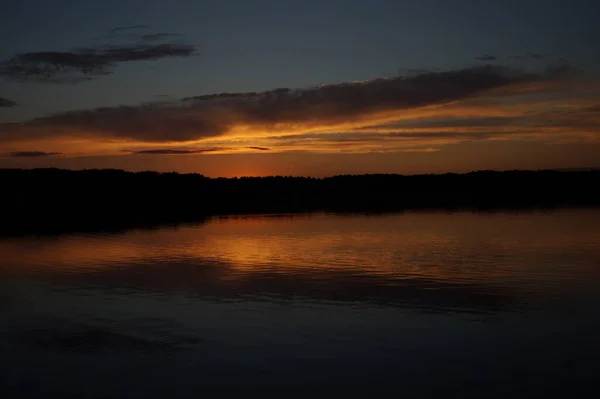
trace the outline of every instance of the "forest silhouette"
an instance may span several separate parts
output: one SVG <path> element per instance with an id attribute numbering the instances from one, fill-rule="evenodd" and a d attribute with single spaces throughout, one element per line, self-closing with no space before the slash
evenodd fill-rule
<path id="1" fill-rule="evenodd" d="M 419 209 L 459 210 L 464 209 L 487 211 L 513 209 L 540 209 L 560 207 L 600 206 L 600 170 L 480 171 L 463 174 L 398 175 L 394 174 L 342 175 L 324 178 L 278 176 L 268 177 L 212 178 L 197 174 L 146 172 L 130 172 L 112 169 L 76 170 L 48 169 L 0 169 L 1 200 L 3 217 L 0 229 L 1 234 L 37 234 L 70 231 L 88 231 L 155 226 L 188 222 L 197 222 L 214 215 L 321 212 L 380 212 Z"/>

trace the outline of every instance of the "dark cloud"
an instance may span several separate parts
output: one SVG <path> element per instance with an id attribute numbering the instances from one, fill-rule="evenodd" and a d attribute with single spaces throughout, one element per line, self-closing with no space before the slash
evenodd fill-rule
<path id="1" fill-rule="evenodd" d="M 263 147 L 254 146 L 250 146 L 246 148 L 251 149 L 262 151 L 269 151 L 270 149 L 271 148 Z"/>
<path id="2" fill-rule="evenodd" d="M 584 111 L 597 113 L 600 114 L 600 104 L 596 105 L 595 105 L 585 108 L 584 107 Z"/>
<path id="3" fill-rule="evenodd" d="M 0 76 L 11 80 L 22 81 L 32 81 L 54 83 L 76 83 L 112 73 L 115 67 L 122 63 L 140 61 L 151 61 L 166 58 L 192 56 L 196 50 L 194 46 L 184 43 L 164 41 L 178 35 L 169 33 L 158 33 L 154 34 L 132 35 L 139 40 L 135 43 L 121 44 L 109 44 L 92 47 L 75 48 L 69 51 L 47 51 L 22 53 L 0 62 Z M 114 28 L 112 32 L 145 28 L 144 24 L 131 27 Z"/>
<path id="4" fill-rule="evenodd" d="M 200 154 L 227 150 L 230 148 L 220 147 L 215 147 L 211 148 L 200 149 L 188 150 L 164 149 L 141 150 L 137 151 L 130 151 L 131 154 L 138 155 L 150 154 L 155 155 L 181 155 Z"/>
<path id="5" fill-rule="evenodd" d="M 546 70 L 546 75 L 551 77 L 560 76 L 566 76 L 575 74 L 577 71 L 577 69 L 573 67 L 569 60 L 566 58 L 561 58 L 547 65 Z"/>
<path id="6" fill-rule="evenodd" d="M 305 90 L 280 89 L 259 93 L 225 93 L 186 98 L 182 101 L 190 107 L 202 107 L 206 106 L 227 107 L 245 115 L 245 120 L 261 123 L 299 122 L 312 119 L 325 120 L 345 120 L 350 116 L 383 110 L 405 109 L 457 100 L 476 95 L 487 90 L 507 86 L 516 83 L 537 80 L 541 77 L 501 67 L 483 66 L 443 72 L 429 72 L 409 77 L 384 78 L 363 82 L 327 85 Z"/>
<path id="7" fill-rule="evenodd" d="M 392 124 L 361 128 L 356 130 L 367 131 L 378 128 L 386 127 L 399 130 L 403 129 L 420 128 L 461 128 L 484 127 L 511 126 L 522 125 L 526 119 L 531 119 L 531 117 L 517 116 L 483 116 L 481 117 L 465 117 L 443 118 L 433 118 L 410 120 L 400 122 Z"/>
<path id="8" fill-rule="evenodd" d="M 169 38 L 181 37 L 181 35 L 176 33 L 160 32 L 159 33 L 147 34 L 139 36 L 141 40 L 148 41 L 152 41 L 161 40 Z"/>
<path id="9" fill-rule="evenodd" d="M 544 54 L 534 53 L 527 53 L 529 54 L 521 55 L 512 55 L 508 57 L 514 59 L 519 59 L 523 60 L 530 59 L 539 60 L 547 57 L 548 56 Z"/>
<path id="10" fill-rule="evenodd" d="M 23 157 L 27 158 L 36 157 L 42 157 L 59 155 L 62 153 L 57 152 L 53 152 L 33 151 L 21 151 L 17 152 L 12 152 L 8 154 L 9 156 L 14 157 Z"/>
<path id="11" fill-rule="evenodd" d="M 487 137 L 497 136 L 510 134 L 531 133 L 544 127 L 553 128 L 564 128 L 566 134 L 570 129 L 579 128 L 594 134 L 600 132 L 600 106 L 589 106 L 578 108 L 567 107 L 546 111 L 537 111 L 515 116 L 496 116 L 441 118 L 433 118 L 407 121 L 390 125 L 390 127 L 400 129 L 431 129 L 452 128 L 468 131 L 474 134 L 483 134 Z M 423 137 L 428 133 L 417 131 L 413 134 Z M 445 136 L 449 137 L 454 133 L 448 132 Z M 358 130 L 369 131 L 369 127 Z M 371 129 L 382 128 L 378 126 Z"/>
<path id="12" fill-rule="evenodd" d="M 485 139 L 492 135 L 491 133 L 467 132 L 426 131 L 428 132 L 393 132 L 389 133 L 363 132 L 345 132 L 310 134 L 302 134 L 266 137 L 267 139 L 276 141 L 281 145 L 296 145 L 314 142 L 325 143 L 323 142 L 336 143 L 368 143 L 388 141 L 392 139 L 396 141 L 404 141 L 435 139 L 439 139 L 444 138 L 449 139 L 472 140 Z"/>
<path id="13" fill-rule="evenodd" d="M 442 71 L 438 68 L 400 68 L 400 72 L 399 74 L 404 76 L 407 77 L 412 77 L 418 75 L 430 73 L 438 72 Z"/>
<path id="14" fill-rule="evenodd" d="M 11 100 L 0 97 L 0 107 L 12 107 L 17 105 L 17 103 Z"/>
<path id="15" fill-rule="evenodd" d="M 111 33 L 116 33 L 134 30 L 137 30 L 149 28 L 149 25 L 139 24 L 135 25 L 126 26 L 116 27 L 110 30 Z"/>
<path id="16" fill-rule="evenodd" d="M 549 77 L 555 78 L 568 70 L 561 71 L 555 70 L 534 74 L 497 66 L 483 66 L 440 72 L 429 72 L 409 77 L 382 78 L 364 82 L 335 84 L 296 90 L 284 88 L 263 92 L 213 94 L 185 98 L 180 102 L 161 105 L 124 106 L 67 112 L 36 119 L 22 124 L 0 126 L 0 132 L 13 139 L 24 139 L 30 137 L 79 136 L 127 139 L 152 142 L 190 141 L 222 135 L 241 125 L 275 133 L 289 129 L 331 126 L 357 121 L 362 123 L 378 113 L 391 111 L 396 112 L 429 105 L 441 104 L 477 96 L 492 89 L 507 88 L 515 84 L 540 82 Z"/>
<path id="17" fill-rule="evenodd" d="M 590 133 L 600 133 L 600 105 L 593 105 L 591 106 L 583 107 L 572 109 L 567 108 L 562 110 L 558 109 L 541 112 L 538 115 L 535 126 L 538 127 L 549 126 L 558 128 L 562 128 L 566 130 L 572 128 L 579 128 Z"/>
<path id="18" fill-rule="evenodd" d="M 493 55 L 488 54 L 484 54 L 486 55 L 475 57 L 476 61 L 477 60 L 485 62 L 496 61 L 497 59 L 497 57 Z"/>
<path id="19" fill-rule="evenodd" d="M 25 138 L 27 133 L 39 137 L 66 136 L 84 136 L 122 138 L 152 142 L 187 141 L 200 138 L 219 136 L 226 132 L 229 122 L 219 119 L 219 115 L 212 114 L 210 108 L 193 110 L 177 107 L 168 107 L 157 104 L 149 104 L 144 106 L 134 107 L 125 106 L 66 112 L 32 120 L 24 124 L 7 126 L 7 129 L 17 132 L 21 131 L 20 137 Z M 0 126 L 0 132 L 4 131 Z"/>

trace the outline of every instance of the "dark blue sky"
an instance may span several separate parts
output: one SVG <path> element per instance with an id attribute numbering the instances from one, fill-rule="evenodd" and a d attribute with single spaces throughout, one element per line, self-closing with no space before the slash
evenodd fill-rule
<path id="1" fill-rule="evenodd" d="M 177 97 L 227 91 L 257 91 L 280 87 L 299 87 L 392 75 L 412 68 L 449 68 L 474 63 L 473 57 L 488 53 L 501 57 L 532 52 L 591 59 L 596 57 L 600 26 L 597 22 L 600 8 L 597 1 L 508 0 L 502 1 L 455 0 L 370 0 L 306 0 L 300 1 L 272 0 L 180 0 L 162 1 L 122 0 L 88 1 L 4 0 L 0 17 L 0 59 L 5 59 L 17 53 L 68 49 L 98 43 L 92 39 L 106 35 L 111 28 L 136 24 L 147 24 L 151 32 L 175 32 L 183 34 L 190 43 L 198 46 L 199 56 L 189 59 L 173 59 L 150 63 L 142 62 L 119 67 L 114 74 L 100 80 L 69 87 L 26 83 L 0 83 L 1 95 L 24 105 L 10 113 L 12 117 L 36 115 L 52 111 L 101 105 L 132 104 L 150 100 L 154 94 L 167 94 Z"/>

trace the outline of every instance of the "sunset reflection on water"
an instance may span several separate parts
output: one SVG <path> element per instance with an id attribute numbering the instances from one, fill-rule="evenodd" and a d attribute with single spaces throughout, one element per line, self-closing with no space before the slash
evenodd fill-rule
<path id="1" fill-rule="evenodd" d="M 53 369 L 61 366 L 88 382 L 96 378 L 86 370 L 99 370 L 109 377 L 127 371 L 130 380 L 106 384 L 106 393 L 123 386 L 136 390 L 141 397 L 168 395 L 173 388 L 182 395 L 197 384 L 270 385 L 274 378 L 282 384 L 308 386 L 316 384 L 351 390 L 353 377 L 384 388 L 394 384 L 392 375 L 401 374 L 408 391 L 422 391 L 423 375 L 433 375 L 439 385 L 455 384 L 466 377 L 465 389 L 478 389 L 500 378 L 508 389 L 539 389 L 547 379 L 585 379 L 593 370 L 583 366 L 588 357 L 599 353 L 595 341 L 600 328 L 595 310 L 600 302 L 600 210 L 585 209 L 519 213 L 416 212 L 376 215 L 335 215 L 329 214 L 220 217 L 196 224 L 124 231 L 2 238 L 0 247 L 0 348 L 11 367 L 0 367 L 0 382 L 19 394 L 18 380 L 32 363 L 42 376 L 40 383 L 48 392 L 71 393 L 87 398 L 86 387 L 68 385 Z M 148 382 L 139 367 L 162 378 Z M 461 364 L 456 368 L 440 370 L 440 364 Z M 567 373 L 562 367 L 565 362 L 572 365 Z"/>

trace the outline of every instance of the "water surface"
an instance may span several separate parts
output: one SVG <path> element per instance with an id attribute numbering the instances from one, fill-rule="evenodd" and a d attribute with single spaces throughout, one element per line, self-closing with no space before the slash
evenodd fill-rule
<path id="1" fill-rule="evenodd" d="M 576 394 L 592 387 L 598 373 L 597 360 L 600 355 L 600 209 L 521 213 L 415 212 L 379 215 L 349 215 L 259 216 L 215 218 L 200 224 L 147 230 L 6 238 L 0 240 L 0 393 L 19 398 L 59 395 L 78 398 L 185 397 L 219 394 L 249 394 L 249 389 L 273 396 L 362 396 L 381 392 L 413 397 L 441 395 L 544 397 L 557 393 Z"/>

